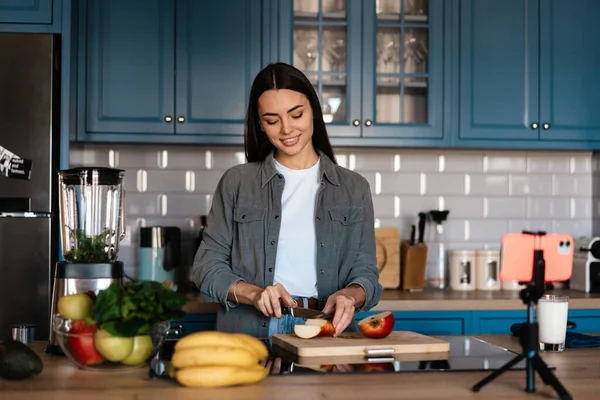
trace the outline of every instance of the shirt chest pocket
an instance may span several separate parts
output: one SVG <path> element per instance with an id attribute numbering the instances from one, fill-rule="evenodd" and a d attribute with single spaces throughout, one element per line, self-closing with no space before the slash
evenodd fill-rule
<path id="1" fill-rule="evenodd" d="M 256 208 L 244 206 L 239 206 L 234 209 L 234 219 L 236 230 L 235 234 L 236 242 L 232 245 L 245 249 L 251 248 L 255 249 L 259 249 L 263 247 L 265 233 L 264 220 L 266 213 L 266 209 L 262 208 Z"/>
<path id="2" fill-rule="evenodd" d="M 329 214 L 332 220 L 334 241 L 336 248 L 344 248 L 357 249 L 360 245 L 362 225 L 364 218 L 363 208 L 358 206 L 338 206 L 329 210 Z"/>

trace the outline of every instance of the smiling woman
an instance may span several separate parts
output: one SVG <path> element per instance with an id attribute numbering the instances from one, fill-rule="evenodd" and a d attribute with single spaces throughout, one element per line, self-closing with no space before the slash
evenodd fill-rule
<path id="1" fill-rule="evenodd" d="M 307 78 L 298 69 L 286 64 L 278 63 L 266 66 L 256 77 L 251 88 L 245 131 L 246 164 L 236 166 L 226 171 L 216 189 L 203 238 L 192 268 L 192 279 L 206 298 L 220 303 L 217 319 L 217 329 L 228 332 L 241 332 L 260 337 L 270 337 L 276 333 L 292 333 L 295 325 L 305 321 L 282 312 L 282 306 L 291 307 L 299 304 L 333 314 L 334 336 L 347 329 L 357 330 L 353 323 L 355 311 L 367 311 L 378 303 L 381 295 L 376 259 L 373 206 L 369 184 L 361 175 L 337 165 L 327 133 L 317 94 Z"/>

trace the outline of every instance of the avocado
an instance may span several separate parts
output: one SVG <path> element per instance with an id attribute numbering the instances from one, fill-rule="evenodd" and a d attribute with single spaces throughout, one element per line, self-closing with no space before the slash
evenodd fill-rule
<path id="1" fill-rule="evenodd" d="M 18 341 L 12 340 L 8 340 L 0 343 L 0 377 L 9 380 L 23 380 L 34 376 L 42 372 L 43 366 L 41 358 L 28 346 Z"/>

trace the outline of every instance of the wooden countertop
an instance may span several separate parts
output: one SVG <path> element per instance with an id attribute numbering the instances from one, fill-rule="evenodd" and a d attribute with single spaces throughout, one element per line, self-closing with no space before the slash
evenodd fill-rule
<path id="1" fill-rule="evenodd" d="M 282 375 L 270 376 L 258 384 L 237 387 L 206 389 L 185 388 L 173 382 L 162 379 L 149 379 L 147 369 L 124 373 L 92 372 L 79 370 L 62 357 L 42 354 L 43 343 L 35 343 L 44 361 L 44 371 L 35 378 L 18 382 L 0 381 L 0 398 L 14 400 L 45 399 L 69 400 L 156 399 L 198 400 L 217 399 L 223 400 L 234 399 L 256 400 L 273 399 L 299 400 L 314 399 L 342 400 L 357 399 L 374 399 L 378 400 L 403 398 L 412 399 L 524 399 L 528 400 L 558 398 L 552 388 L 544 386 L 536 374 L 536 394 L 525 393 L 525 371 L 509 371 L 476 393 L 471 392 L 471 386 L 486 376 L 490 372 L 454 372 L 396 373 L 321 375 Z M 568 349 L 561 353 L 541 353 L 547 363 L 556 367 L 554 373 L 575 399 L 596 399 L 600 390 L 600 348 L 585 349 Z M 485 335 L 476 337 L 516 351 L 520 349 L 516 338 L 506 335 Z"/>
<path id="2" fill-rule="evenodd" d="M 519 291 L 476 291 L 466 292 L 447 290 L 428 290 L 420 292 L 409 292 L 388 289 L 383 292 L 380 302 L 372 311 L 380 311 L 384 310 L 395 311 L 433 311 L 438 310 L 442 311 L 461 310 L 523 310 L 524 306 L 519 297 Z M 570 296 L 569 309 L 577 309 L 600 308 L 600 293 L 591 294 L 578 291 L 563 289 L 558 289 L 548 293 Z M 214 313 L 217 309 L 217 304 L 209 303 L 194 295 L 184 309 L 189 313 Z"/>

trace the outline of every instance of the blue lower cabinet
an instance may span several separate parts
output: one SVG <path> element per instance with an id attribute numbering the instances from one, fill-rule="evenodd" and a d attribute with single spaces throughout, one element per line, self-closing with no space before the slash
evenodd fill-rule
<path id="1" fill-rule="evenodd" d="M 472 333 L 475 334 L 511 334 L 510 328 L 512 324 L 526 322 L 527 316 L 526 311 L 511 311 L 473 311 L 473 320 Z"/>
<path id="2" fill-rule="evenodd" d="M 521 310 L 482 310 L 474 311 L 470 310 L 450 311 L 407 311 L 393 312 L 395 320 L 394 331 L 410 331 L 426 335 L 474 335 L 497 334 L 511 334 L 510 328 L 513 324 L 526 322 L 527 316 L 526 309 Z M 216 314 L 212 313 L 203 314 L 189 314 L 183 319 L 171 322 L 171 328 L 180 328 L 180 335 L 184 336 L 194 332 L 212 330 L 216 330 Z M 576 325 L 573 331 L 589 333 L 600 332 L 600 310 L 592 309 L 569 310 L 568 320 Z M 379 313 L 379 311 L 356 313 L 355 318 L 356 323 L 367 316 Z M 171 339 L 179 337 L 176 335 L 169 335 Z"/>
<path id="3" fill-rule="evenodd" d="M 586 310 L 570 310 L 568 316 L 569 321 L 574 323 L 575 327 L 570 330 L 583 333 L 600 332 L 600 310 L 592 309 Z"/>
<path id="4" fill-rule="evenodd" d="M 410 331 L 426 335 L 461 335 L 467 333 L 471 324 L 470 320 L 471 316 L 469 312 L 457 311 L 428 311 L 424 312 L 410 311 L 408 312 L 394 312 L 395 322 L 394 330 Z M 357 314 L 355 319 L 357 323 L 363 318 L 369 315 L 375 314 L 378 312 L 369 312 L 367 313 L 361 313 Z"/>

